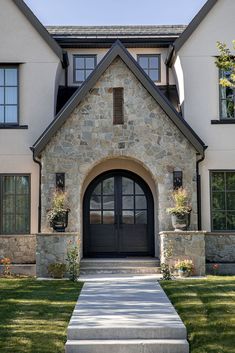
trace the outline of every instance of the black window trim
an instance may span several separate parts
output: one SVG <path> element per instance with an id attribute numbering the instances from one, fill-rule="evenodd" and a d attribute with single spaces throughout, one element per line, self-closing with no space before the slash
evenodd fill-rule
<path id="1" fill-rule="evenodd" d="M 210 224 L 211 232 L 216 233 L 227 233 L 225 234 L 235 233 L 235 230 L 214 230 L 213 227 L 213 220 L 212 213 L 213 209 L 212 196 L 212 173 L 217 172 L 225 172 L 223 173 L 230 172 L 234 172 L 235 174 L 235 169 L 210 169 L 209 172 L 209 179 L 210 197 Z"/>
<path id="2" fill-rule="evenodd" d="M 76 84 L 80 85 L 85 81 L 77 81 L 76 78 L 76 58 L 80 57 L 87 58 L 94 58 L 94 70 L 97 65 L 97 54 L 84 54 L 80 53 L 82 54 L 73 54 L 73 83 Z M 86 71 L 86 68 L 85 69 Z M 86 82 L 86 79 L 85 80 Z"/>
<path id="3" fill-rule="evenodd" d="M 29 208 L 29 230 L 30 231 L 21 233 L 22 232 L 8 233 L 3 233 L 2 230 L 2 212 L 0 212 L 0 235 L 26 235 L 31 234 L 31 174 L 29 173 L 0 173 L 0 208 L 3 209 L 2 202 L 3 204 L 2 189 L 3 184 L 2 179 L 2 177 L 7 176 L 25 176 L 29 178 L 29 192 L 28 196 Z"/>
<path id="4" fill-rule="evenodd" d="M 159 63 L 159 70 L 158 68 L 159 75 L 159 79 L 155 81 L 151 80 L 155 83 L 160 83 L 161 81 L 162 72 L 161 74 L 162 67 L 161 62 L 161 54 L 157 53 L 155 54 L 153 53 L 149 54 L 145 53 L 147 54 L 137 54 L 137 61 L 140 66 L 141 66 L 139 62 L 139 59 L 142 57 L 158 57 Z"/>
<path id="5" fill-rule="evenodd" d="M 9 128 L 16 128 L 20 127 L 22 129 L 26 129 L 29 127 L 26 125 L 19 126 L 21 125 L 19 125 L 20 117 L 19 118 L 20 110 L 20 88 L 19 90 L 20 82 L 19 63 L 0 63 L 0 69 L 13 68 L 17 69 L 17 122 L 13 123 L 0 123 L 0 129 Z M 5 100 L 4 98 L 4 102 L 5 104 Z"/>

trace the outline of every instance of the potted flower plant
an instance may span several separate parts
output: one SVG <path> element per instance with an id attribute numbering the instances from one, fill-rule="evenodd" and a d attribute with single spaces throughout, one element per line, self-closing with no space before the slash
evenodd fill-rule
<path id="1" fill-rule="evenodd" d="M 54 192 L 52 200 L 52 206 L 47 212 L 47 217 L 50 225 L 55 231 L 60 232 L 64 232 L 68 224 L 68 214 L 70 210 L 68 206 L 67 194 L 63 191 L 58 189 Z"/>
<path id="2" fill-rule="evenodd" d="M 178 272 L 178 275 L 181 277 L 188 277 L 192 274 L 193 270 L 193 264 L 192 260 L 188 260 L 187 259 L 183 260 L 177 260 L 179 261 L 175 264 L 175 268 Z"/>
<path id="3" fill-rule="evenodd" d="M 174 207 L 170 208 L 167 209 L 167 213 L 171 214 L 173 228 L 177 231 L 187 230 L 190 224 L 190 216 L 192 208 L 191 207 L 189 203 L 187 191 L 183 188 L 181 187 L 173 192 Z"/>

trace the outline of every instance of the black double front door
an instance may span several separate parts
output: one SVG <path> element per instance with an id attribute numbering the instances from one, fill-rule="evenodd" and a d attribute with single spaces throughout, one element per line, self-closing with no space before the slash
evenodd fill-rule
<path id="1" fill-rule="evenodd" d="M 87 189 L 84 199 L 84 255 L 88 257 L 116 257 L 153 255 L 153 200 L 151 192 L 148 186 L 143 180 L 133 173 L 122 171 L 113 171 L 101 175 L 94 180 Z"/>

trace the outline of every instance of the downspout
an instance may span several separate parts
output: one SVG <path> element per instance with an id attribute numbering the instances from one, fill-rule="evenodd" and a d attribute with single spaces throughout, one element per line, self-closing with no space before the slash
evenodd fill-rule
<path id="1" fill-rule="evenodd" d="M 201 206 L 201 177 L 199 171 L 199 164 L 204 161 L 205 157 L 205 151 L 203 151 L 203 153 L 202 157 L 198 160 L 197 160 L 196 164 L 196 168 L 197 186 L 197 206 L 198 224 L 198 229 L 199 231 L 202 230 L 202 219 L 201 215 L 202 211 Z"/>
<path id="2" fill-rule="evenodd" d="M 33 147 L 30 148 L 33 153 L 33 161 L 39 165 L 39 195 L 38 212 L 38 232 L 41 233 L 41 179 L 42 165 L 40 160 L 36 159 L 35 155 L 34 151 L 35 152 Z"/>

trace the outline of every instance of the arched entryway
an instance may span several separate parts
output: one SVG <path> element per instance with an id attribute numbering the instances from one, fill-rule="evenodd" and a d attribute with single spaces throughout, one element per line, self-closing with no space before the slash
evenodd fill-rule
<path id="1" fill-rule="evenodd" d="M 154 210 L 153 197 L 150 189 L 143 179 L 134 173 L 122 170 L 113 170 L 101 174 L 92 181 L 85 192 L 84 199 L 83 219 L 84 239 L 84 257 L 115 257 L 138 256 L 154 256 Z"/>

